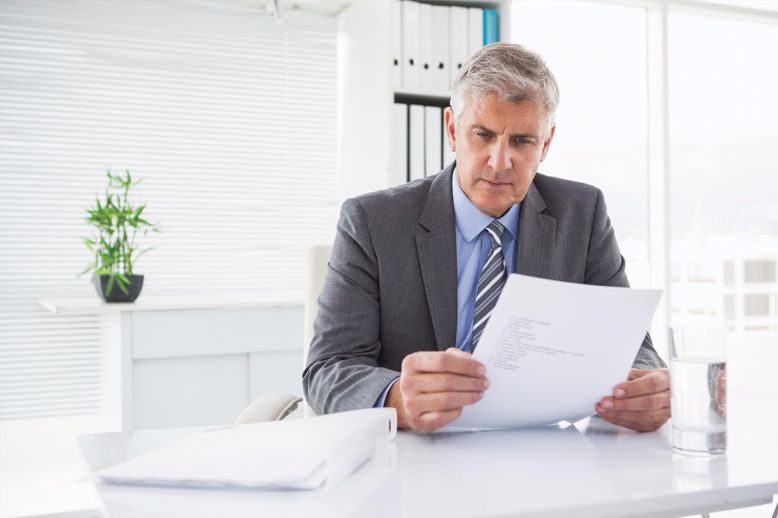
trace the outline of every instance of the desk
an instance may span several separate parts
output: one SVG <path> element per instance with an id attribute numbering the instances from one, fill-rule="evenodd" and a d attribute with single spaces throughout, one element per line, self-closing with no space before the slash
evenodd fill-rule
<path id="1" fill-rule="evenodd" d="M 639 434 L 614 427 L 598 419 L 583 420 L 572 427 L 428 436 L 403 432 L 343 483 L 331 489 L 308 492 L 232 491 L 201 491 L 96 485 L 106 518 L 144 517 L 267 516 L 301 517 L 326 516 L 430 517 L 437 516 L 573 516 L 580 517 L 637 516 L 678 516 L 768 503 L 778 491 L 778 449 L 776 445 L 776 426 L 778 422 L 778 394 L 736 393 L 730 395 L 729 451 L 719 458 L 685 457 L 671 452 L 667 426 L 655 433 Z M 94 471 L 197 430 L 190 428 L 82 436 L 79 441 L 86 461 Z"/>

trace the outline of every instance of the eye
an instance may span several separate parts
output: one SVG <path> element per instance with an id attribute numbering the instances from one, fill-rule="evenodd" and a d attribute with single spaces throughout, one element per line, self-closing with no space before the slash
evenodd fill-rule
<path id="1" fill-rule="evenodd" d="M 487 139 L 491 137 L 491 133 L 484 131 L 477 131 L 476 134 L 479 138 Z"/>
<path id="2" fill-rule="evenodd" d="M 531 140 L 523 137 L 518 137 L 514 139 L 513 140 L 513 144 L 516 145 L 523 145 L 532 143 Z"/>

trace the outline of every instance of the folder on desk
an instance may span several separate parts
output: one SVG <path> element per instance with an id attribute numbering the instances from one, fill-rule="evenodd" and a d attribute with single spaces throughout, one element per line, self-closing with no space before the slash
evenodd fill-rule
<path id="1" fill-rule="evenodd" d="M 314 489 L 337 484 L 371 458 L 380 444 L 394 438 L 396 431 L 396 412 L 391 408 L 371 408 L 310 418 L 232 426 L 198 433 L 98 472 L 96 476 L 104 483 L 131 485 L 223 489 L 233 488 L 252 489 Z"/>

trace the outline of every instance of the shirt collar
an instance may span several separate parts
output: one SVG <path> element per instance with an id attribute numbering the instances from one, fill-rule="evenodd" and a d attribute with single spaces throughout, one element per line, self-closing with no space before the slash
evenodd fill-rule
<path id="1" fill-rule="evenodd" d="M 482 212 L 475 206 L 462 190 L 459 184 L 456 167 L 452 176 L 452 190 L 456 224 L 460 233 L 467 242 L 473 241 L 495 218 Z M 520 203 L 516 203 L 501 217 L 497 219 L 514 238 L 517 232 Z"/>

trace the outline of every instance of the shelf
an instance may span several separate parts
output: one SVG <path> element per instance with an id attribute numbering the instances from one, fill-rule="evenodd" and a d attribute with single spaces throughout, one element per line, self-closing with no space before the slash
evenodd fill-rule
<path id="1" fill-rule="evenodd" d="M 293 295 L 268 297 L 221 294 L 210 296 L 205 295 L 166 297 L 140 297 L 136 303 L 105 303 L 97 298 L 39 299 L 37 303 L 45 309 L 57 315 L 88 315 L 114 313 L 142 311 L 158 311 L 192 309 L 220 309 L 246 307 L 269 307 L 300 306 L 304 304 L 303 298 Z"/>
<path id="2" fill-rule="evenodd" d="M 449 106 L 451 96 L 451 92 L 442 90 L 432 91 L 415 90 L 405 89 L 398 89 L 394 91 L 394 103 L 415 104 L 430 106 L 436 106 L 444 108 Z"/>

